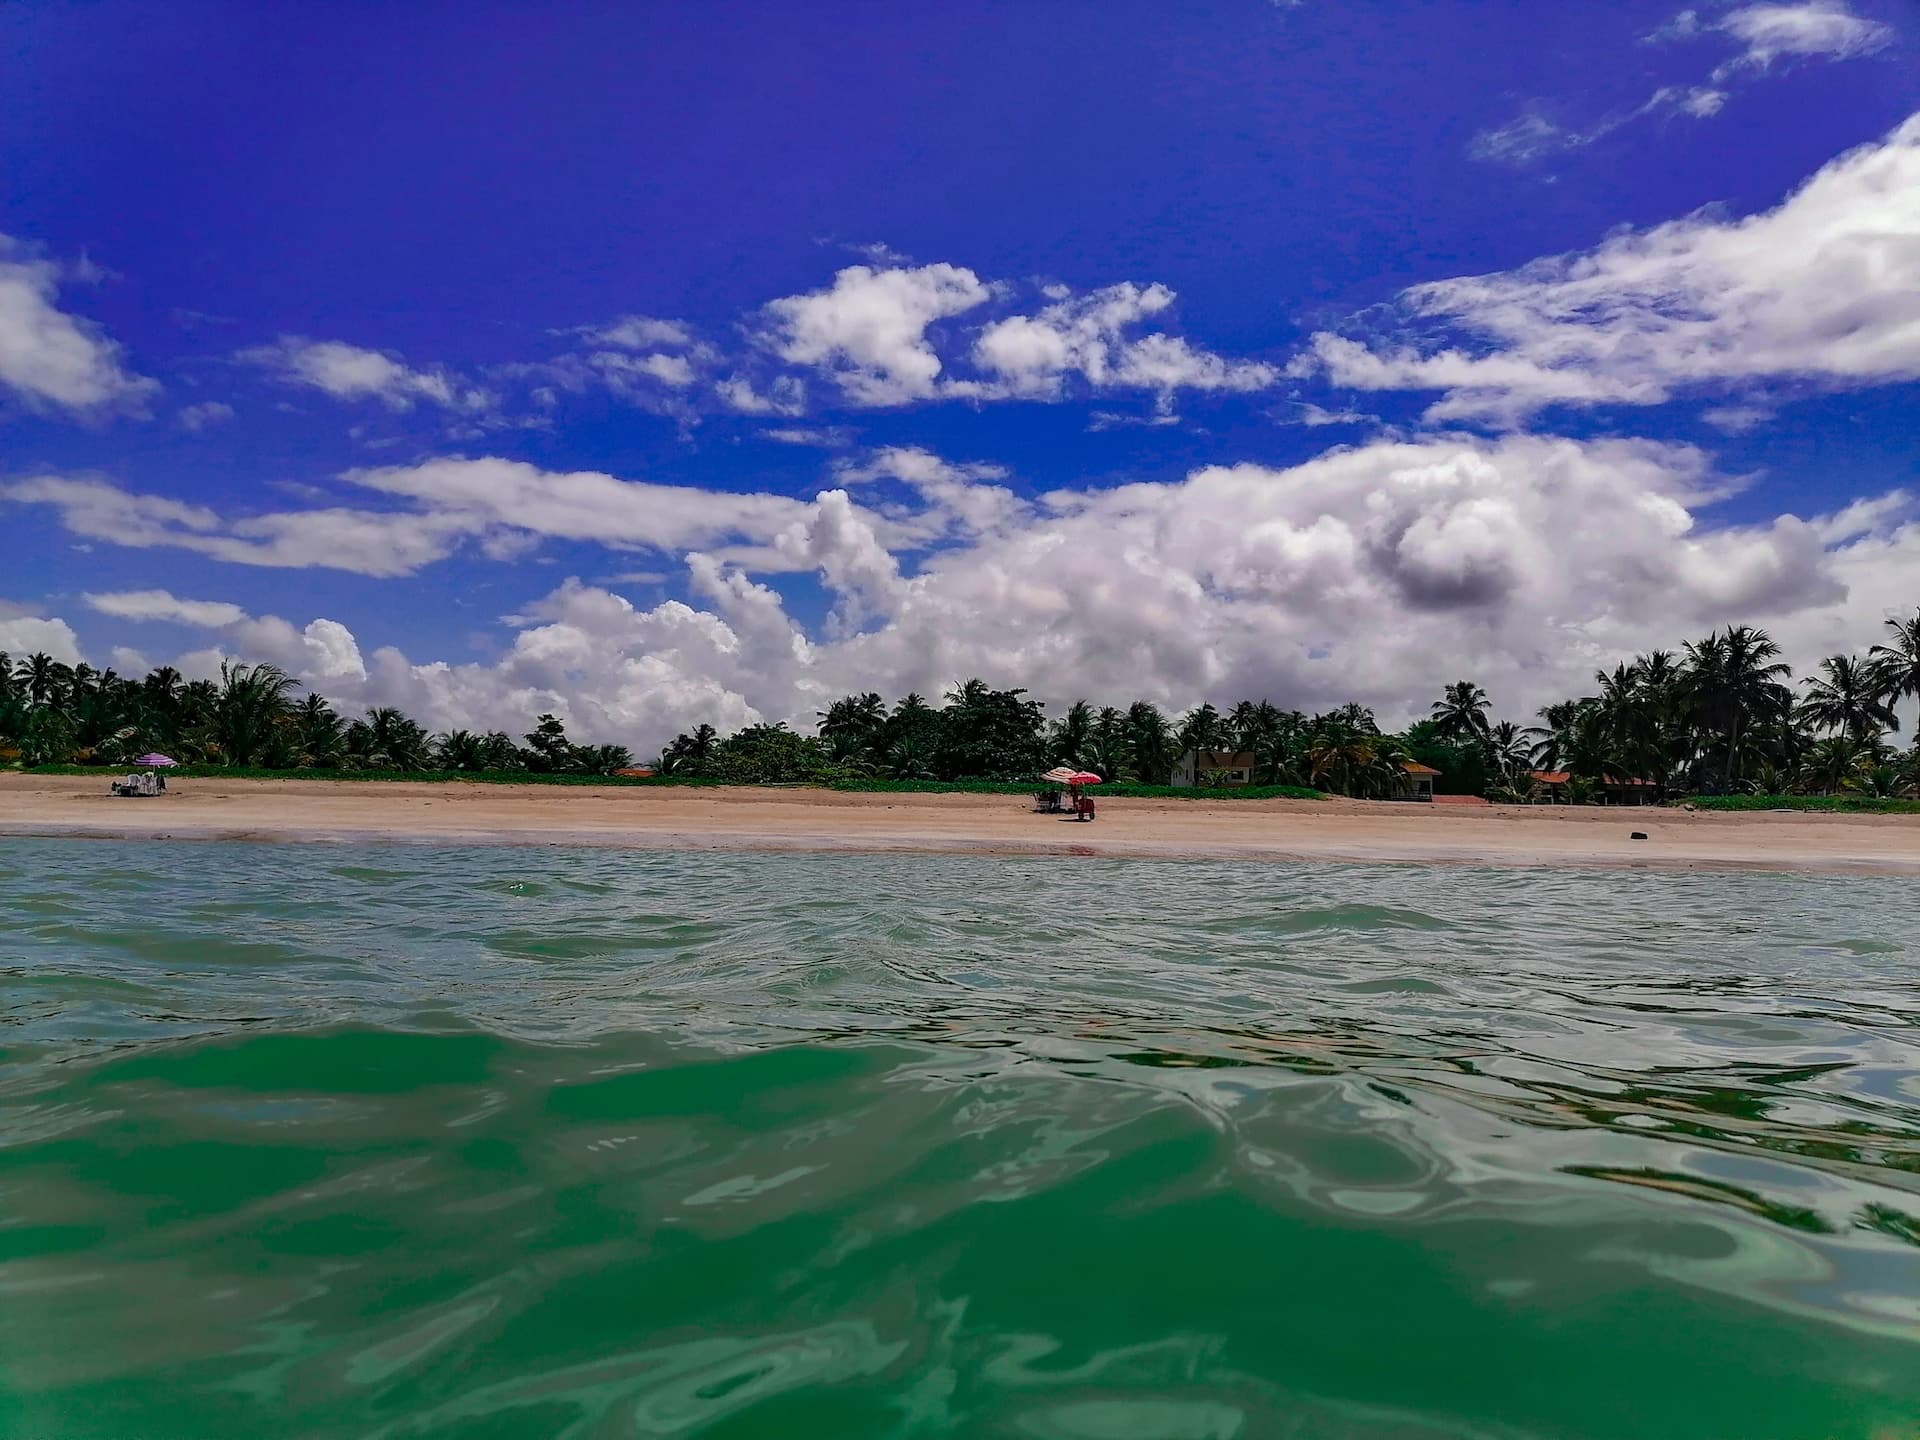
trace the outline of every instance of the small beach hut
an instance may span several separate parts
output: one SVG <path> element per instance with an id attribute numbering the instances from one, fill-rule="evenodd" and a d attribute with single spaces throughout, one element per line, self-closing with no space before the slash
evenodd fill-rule
<path id="1" fill-rule="evenodd" d="M 1572 779 L 1571 772 L 1537 770 L 1529 773 L 1530 787 L 1528 797 L 1529 803 L 1547 803 L 1562 804 L 1567 802 L 1567 787 Z"/>
<path id="2" fill-rule="evenodd" d="M 1623 778 L 1607 775 L 1602 777 L 1602 789 L 1608 803 L 1616 805 L 1644 805 L 1656 803 L 1658 788 L 1654 782 L 1637 778 Z"/>
<path id="3" fill-rule="evenodd" d="M 1434 800 L 1434 785 L 1440 771 L 1416 761 L 1406 761 L 1401 765 L 1406 778 L 1405 790 L 1400 798 L 1410 801 L 1430 803 Z"/>

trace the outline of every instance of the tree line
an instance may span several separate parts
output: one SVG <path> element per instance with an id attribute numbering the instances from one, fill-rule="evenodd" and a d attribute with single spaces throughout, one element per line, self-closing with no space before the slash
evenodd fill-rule
<path id="1" fill-rule="evenodd" d="M 762 723 L 723 736 L 708 724 L 673 737 L 655 763 L 665 774 L 735 783 L 859 781 L 1027 781 L 1054 764 L 1072 764 L 1112 781 L 1165 786 L 1184 755 L 1193 751 L 1250 755 L 1253 784 L 1304 787 L 1367 799 L 1404 794 L 1410 761 L 1438 770 L 1441 790 L 1505 800 L 1527 798 L 1537 772 L 1565 772 L 1568 798 L 1592 798 L 1611 780 L 1644 780 L 1662 797 L 1688 793 L 1913 795 L 1920 787 L 1920 746 L 1898 747 L 1896 705 L 1920 697 L 1920 613 L 1892 620 L 1864 652 L 1829 656 L 1797 684 L 1766 631 L 1734 625 L 1672 651 L 1654 651 L 1595 674 L 1593 693 L 1544 706 L 1529 724 L 1495 717 L 1486 690 L 1470 680 L 1451 683 L 1422 720 L 1390 733 L 1359 703 L 1313 714 L 1247 699 L 1223 711 L 1208 703 L 1176 716 L 1143 699 L 1122 707 L 1074 701 L 1054 720 L 1025 692 L 969 678 L 933 703 L 914 693 L 891 704 L 875 691 L 841 697 L 818 714 L 814 735 Z M 573 744 L 554 715 L 542 715 L 519 742 L 502 732 L 431 732 L 392 706 L 350 720 L 274 666 L 227 662 L 218 680 L 189 681 L 167 666 L 136 680 L 35 654 L 17 662 L 0 653 L 0 761 L 121 764 L 150 749 L 186 762 L 236 767 L 610 774 L 634 763 L 626 746 Z"/>
<path id="2" fill-rule="evenodd" d="M 1595 692 L 1546 705 L 1529 724 L 1495 718 L 1486 689 L 1469 680 L 1448 685 L 1426 717 L 1397 732 L 1384 731 L 1369 708 L 1351 703 L 1315 715 L 1247 699 L 1223 711 L 1208 703 L 1174 717 L 1144 699 L 1121 708 L 1076 700 L 1054 721 L 1020 689 L 996 690 L 977 678 L 952 689 L 938 708 L 916 693 L 890 705 L 876 692 L 844 696 L 819 713 L 816 736 L 801 736 L 780 725 L 756 725 L 723 737 L 708 725 L 675 737 L 660 757 L 666 772 L 745 783 L 871 777 L 905 781 L 1025 780 L 1056 764 L 1076 765 L 1114 781 L 1164 786 L 1189 751 L 1250 755 L 1254 785 L 1302 786 L 1363 799 L 1405 794 L 1409 762 L 1436 769 L 1441 790 L 1509 801 L 1529 798 L 1540 772 L 1565 774 L 1561 793 L 1575 801 L 1598 797 L 1609 781 L 1642 780 L 1661 797 L 1690 793 L 1914 795 L 1920 788 L 1920 747 L 1896 747 L 1896 704 L 1920 697 L 1920 611 L 1910 618 L 1892 620 L 1865 653 L 1829 656 L 1797 686 L 1770 635 L 1751 626 L 1730 626 L 1674 651 L 1653 651 L 1595 674 Z"/>
<path id="3" fill-rule="evenodd" d="M 19 661 L 0 651 L 0 759 L 32 766 L 61 763 L 124 765 L 144 753 L 159 752 L 183 763 L 236 768 L 609 774 L 633 764 L 626 746 L 573 744 L 557 718 L 543 713 L 518 745 L 506 732 L 430 731 L 397 708 L 380 706 L 349 720 L 318 692 L 295 697 L 300 684 L 275 665 L 224 662 L 219 679 L 187 681 L 174 667 L 160 666 L 137 680 L 80 664 L 70 666 L 39 652 Z"/>

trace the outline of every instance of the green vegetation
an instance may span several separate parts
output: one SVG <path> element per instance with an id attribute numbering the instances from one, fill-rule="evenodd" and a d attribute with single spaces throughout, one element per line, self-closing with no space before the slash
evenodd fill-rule
<path id="1" fill-rule="evenodd" d="M 37 768 L 52 765 L 124 765 L 145 752 L 160 751 L 190 767 L 211 767 L 226 775 L 262 772 L 427 774 L 433 773 L 606 776 L 633 763 L 622 745 L 573 745 L 557 717 L 541 714 L 522 747 L 503 732 L 479 734 L 457 729 L 437 736 L 396 708 L 381 706 L 349 721 L 317 693 L 294 699 L 298 683 L 275 666 L 224 662 L 219 679 L 187 682 L 171 667 L 159 667 L 138 681 L 35 654 L 19 662 L 0 652 L 0 761 Z"/>
<path id="2" fill-rule="evenodd" d="M 1249 699 L 1224 712 L 1207 703 L 1176 717 L 1141 699 L 1121 708 L 1076 701 L 1054 720 L 1025 692 L 967 679 L 933 704 L 913 693 L 890 705 L 876 692 L 844 696 L 819 713 L 815 735 L 764 722 L 724 735 L 708 724 L 674 737 L 659 757 L 657 783 L 790 784 L 912 793 L 937 790 L 1030 791 L 1040 772 L 1062 763 L 1099 773 L 1109 795 L 1347 796 L 1384 799 L 1406 794 L 1411 762 L 1433 769 L 1436 791 L 1520 802 L 1546 793 L 1535 772 L 1565 772 L 1552 797 L 1577 802 L 1602 799 L 1622 781 L 1639 781 L 1653 798 L 1714 796 L 1772 809 L 1781 797 L 1807 808 L 1869 808 L 1851 802 L 1920 800 L 1920 747 L 1895 748 L 1896 705 L 1920 696 L 1920 610 L 1860 655 L 1832 655 L 1797 690 L 1767 633 L 1742 625 L 1596 673 L 1596 693 L 1546 706 L 1533 726 L 1494 720 L 1488 692 L 1468 679 L 1449 685 L 1426 717 L 1396 734 L 1383 731 L 1368 708 L 1353 703 L 1313 715 Z M 185 773 L 578 781 L 607 779 L 633 763 L 625 746 L 574 744 L 557 717 L 543 713 L 518 744 L 504 732 L 435 734 L 391 706 L 349 720 L 271 665 L 224 664 L 219 681 L 188 681 L 164 666 L 137 681 L 36 655 L 16 663 L 0 654 L 0 765 L 121 765 L 152 749 L 188 763 Z M 1185 756 L 1199 756 L 1197 787 L 1170 788 Z M 1235 770 L 1250 773 L 1249 786 L 1221 784 Z"/>
<path id="3" fill-rule="evenodd" d="M 1734 795 L 1705 795 L 1692 797 L 1691 803 L 1704 810 L 1752 812 L 1756 811 L 1783 810 L 1818 812 L 1920 814 L 1920 798 L 1886 798 L 1857 794 L 1813 795 L 1738 794 Z"/>

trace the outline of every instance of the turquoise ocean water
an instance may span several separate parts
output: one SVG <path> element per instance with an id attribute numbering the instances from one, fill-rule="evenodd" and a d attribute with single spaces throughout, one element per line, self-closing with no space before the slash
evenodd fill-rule
<path id="1" fill-rule="evenodd" d="M 1920 1423 L 1920 885 L 1903 879 L 975 858 L 0 841 L 0 1437 L 25 1437 L 1037 1437 L 1041 1440 L 1546 1437 L 1914 1440 Z"/>

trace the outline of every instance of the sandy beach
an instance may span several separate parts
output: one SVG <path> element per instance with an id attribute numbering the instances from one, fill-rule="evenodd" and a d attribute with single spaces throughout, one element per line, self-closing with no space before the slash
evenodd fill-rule
<path id="1" fill-rule="evenodd" d="M 0 835 L 213 840 L 577 844 L 659 849 L 909 850 L 1017 855 L 1192 857 L 1513 865 L 1583 865 L 1920 873 L 1920 816 L 1695 813 L 1648 809 L 1432 806 L 1357 802 L 1107 799 L 1092 825 L 1033 812 L 1025 796 L 856 794 L 817 790 L 180 779 L 164 799 L 111 798 L 105 777 L 52 777 L 0 774 Z"/>

